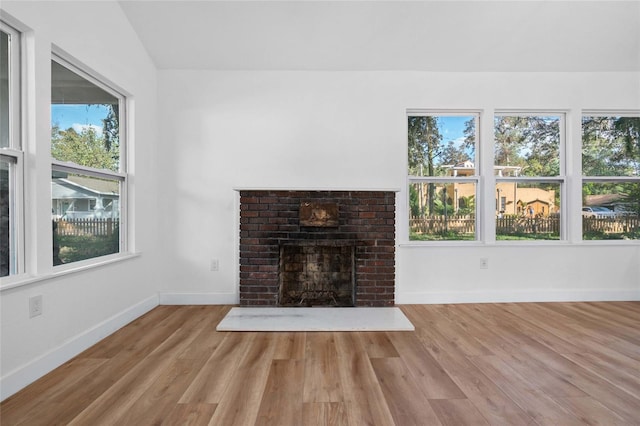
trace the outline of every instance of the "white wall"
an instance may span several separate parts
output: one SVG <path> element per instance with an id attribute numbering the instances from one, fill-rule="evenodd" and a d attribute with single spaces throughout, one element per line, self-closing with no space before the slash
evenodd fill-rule
<path id="1" fill-rule="evenodd" d="M 26 84 L 30 89 L 26 96 L 25 132 L 27 213 L 26 217 L 29 279 L 25 285 L 1 291 L 1 398 L 4 398 L 158 303 L 157 290 L 161 263 L 157 260 L 158 242 L 157 176 L 156 85 L 156 70 L 117 4 L 113 2 L 21 2 L 3 1 L 1 5 L 8 18 L 26 32 Z M 131 180 L 134 184 L 132 216 L 136 224 L 132 232 L 134 249 L 139 255 L 126 260 L 80 272 L 55 277 L 51 264 L 50 145 L 50 65 L 52 44 L 65 51 L 74 58 L 125 90 L 130 97 L 135 126 L 132 130 Z M 28 297 L 37 294 L 43 295 L 43 315 L 30 319 L 28 313 Z"/>
<path id="2" fill-rule="evenodd" d="M 162 145 L 169 148 L 161 152 L 162 188 L 172 195 L 163 198 L 164 224 L 168 259 L 171 265 L 164 291 L 165 300 L 189 300 L 188 293 L 213 302 L 235 301 L 237 289 L 237 195 L 233 188 L 370 188 L 399 189 L 397 216 L 397 302 L 406 303 L 562 300 L 640 299 L 638 244 L 588 244 L 580 242 L 580 196 L 579 165 L 580 115 L 582 109 L 640 109 L 640 81 L 637 73 L 435 73 L 399 72 L 232 72 L 166 70 L 159 73 L 160 116 Z M 569 134 L 568 193 L 563 207 L 572 212 L 569 217 L 570 241 L 537 245 L 483 243 L 420 247 L 407 245 L 406 216 L 406 108 L 455 109 L 483 110 L 481 161 L 490 168 L 492 112 L 496 109 L 566 110 Z M 493 219 L 493 185 L 490 177 L 482 189 L 491 201 L 483 207 L 486 227 L 490 232 Z M 220 272 L 209 271 L 209 260 L 220 259 Z M 489 258 L 489 270 L 479 270 L 479 257 Z"/>

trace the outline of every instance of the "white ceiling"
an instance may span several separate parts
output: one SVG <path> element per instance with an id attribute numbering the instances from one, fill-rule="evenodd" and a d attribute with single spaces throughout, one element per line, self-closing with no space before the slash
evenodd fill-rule
<path id="1" fill-rule="evenodd" d="M 640 1 L 530 1 L 264 1 L 202 1 L 125 0 L 118 2 L 158 67 L 162 69 L 271 70 L 408 70 L 433 71 L 640 71 Z"/>

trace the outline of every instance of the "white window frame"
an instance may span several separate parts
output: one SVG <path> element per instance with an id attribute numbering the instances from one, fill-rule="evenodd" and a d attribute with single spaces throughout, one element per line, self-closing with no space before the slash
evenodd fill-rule
<path id="1" fill-rule="evenodd" d="M 481 187 L 482 166 L 481 159 L 481 146 L 480 139 L 482 114 L 482 110 L 456 109 L 407 109 L 405 123 L 405 149 L 406 195 L 405 205 L 406 213 L 404 220 L 406 236 L 406 242 L 410 245 L 446 245 L 459 244 L 472 245 L 480 242 L 483 234 L 481 229 L 482 207 L 483 203 L 479 196 L 482 192 Z M 474 168 L 475 174 L 471 176 L 419 176 L 409 175 L 407 144 L 408 128 L 408 117 L 421 117 L 446 117 L 475 116 Z M 410 239 L 410 186 L 416 183 L 433 183 L 437 184 L 456 183 L 475 183 L 475 239 L 470 241 L 460 240 L 419 241 Z"/>
<path id="2" fill-rule="evenodd" d="M 583 134 L 582 121 L 585 116 L 594 117 L 640 117 L 640 110 L 583 110 L 580 115 L 580 156 L 582 159 L 582 148 Z M 640 176 L 590 176 L 584 175 L 584 171 L 582 167 L 582 162 L 581 160 L 580 181 L 580 193 L 582 194 L 583 188 L 585 183 L 589 183 L 632 182 L 640 185 Z M 638 244 L 639 240 L 617 240 L 613 239 L 609 240 L 584 240 L 584 233 L 581 225 L 580 238 L 584 244 L 601 244 L 605 242 L 608 244 Z M 579 204 L 580 210 L 582 209 L 582 203 Z M 582 222 L 582 213 L 580 212 L 580 218 Z"/>
<path id="3" fill-rule="evenodd" d="M 129 189 L 130 181 L 128 171 L 128 148 L 127 115 L 126 111 L 127 103 L 127 97 L 122 90 L 98 74 L 89 69 L 59 50 L 53 50 L 51 59 L 117 98 L 119 102 L 119 170 L 115 171 L 104 169 L 98 169 L 84 166 L 71 162 L 58 161 L 52 158 L 51 163 L 52 172 L 58 171 L 117 181 L 120 185 L 119 204 L 119 249 L 118 253 L 92 258 L 67 264 L 53 266 L 53 271 L 63 271 L 93 264 L 100 264 L 106 259 L 123 256 L 129 254 L 129 242 L 128 238 L 129 220 Z"/>
<path id="4" fill-rule="evenodd" d="M 24 182 L 24 156 L 22 142 L 22 61 L 23 39 L 21 32 L 4 21 L 0 21 L 0 30 L 10 36 L 9 53 L 9 82 L 8 86 L 9 106 L 9 147 L 0 148 L 0 155 L 13 164 L 13 171 L 10 175 L 11 182 L 9 212 L 10 221 L 9 225 L 10 255 L 10 271 L 8 276 L 2 277 L 3 282 L 13 280 L 18 276 L 23 275 L 26 270 L 25 251 Z"/>
<path id="5" fill-rule="evenodd" d="M 497 244 L 553 244 L 566 242 L 568 238 L 566 207 L 567 203 L 566 172 L 566 159 L 567 111 L 563 110 L 505 110 L 501 109 L 494 112 L 494 126 L 492 132 L 495 145 L 495 118 L 508 116 L 519 117 L 559 117 L 559 166 L 560 168 L 558 176 L 529 176 L 511 177 L 495 176 L 494 194 L 496 193 L 498 184 L 502 182 L 511 183 L 521 182 L 526 184 L 539 183 L 554 183 L 559 184 L 561 205 L 560 208 L 560 232 L 558 240 L 545 240 L 525 241 L 521 240 L 511 241 L 497 240 L 497 233 L 494 228 L 494 236 Z M 495 168 L 495 150 L 492 154 L 492 163 Z"/>

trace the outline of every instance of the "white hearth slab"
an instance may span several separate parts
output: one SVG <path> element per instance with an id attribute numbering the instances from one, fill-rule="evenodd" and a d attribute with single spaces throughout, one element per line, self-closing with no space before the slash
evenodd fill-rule
<path id="1" fill-rule="evenodd" d="M 280 308 L 262 307 L 234 307 L 217 326 L 216 330 L 221 331 L 414 331 L 414 326 L 398 307 L 309 307 L 284 307 Z"/>

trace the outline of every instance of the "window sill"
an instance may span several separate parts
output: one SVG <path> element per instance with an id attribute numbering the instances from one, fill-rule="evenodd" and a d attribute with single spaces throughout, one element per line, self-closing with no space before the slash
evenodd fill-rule
<path id="1" fill-rule="evenodd" d="M 85 271 L 140 257 L 142 253 L 126 253 L 109 256 L 106 256 L 97 260 L 90 260 L 78 262 L 71 264 L 54 267 L 52 272 L 44 275 L 38 275 L 34 276 L 26 275 L 13 276 L 0 278 L 0 292 L 60 277 L 73 274 L 78 272 Z"/>
<path id="2" fill-rule="evenodd" d="M 457 240 L 451 240 L 447 241 L 408 241 L 397 244 L 399 248 L 421 248 L 444 247 L 484 247 L 488 245 L 488 244 L 482 241 L 476 240 L 471 241 Z"/>
<path id="3" fill-rule="evenodd" d="M 511 240 L 502 240 L 500 241 L 487 242 L 479 241 L 449 241 L 411 242 L 405 242 L 398 244 L 398 248 L 415 248 L 460 247 L 476 248 L 497 247 L 570 247 L 587 247 L 592 246 L 625 247 L 640 246 L 640 240 L 588 240 L 576 242 L 572 242 L 567 240 L 537 240 L 533 241 Z"/>

